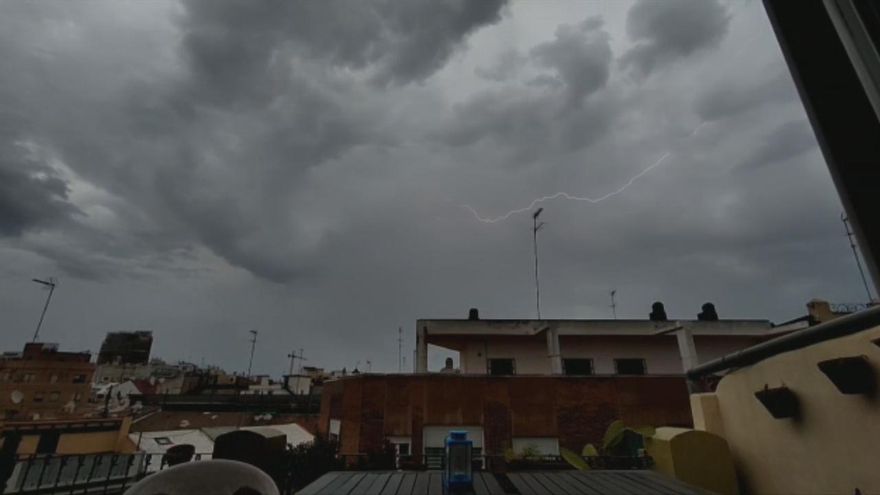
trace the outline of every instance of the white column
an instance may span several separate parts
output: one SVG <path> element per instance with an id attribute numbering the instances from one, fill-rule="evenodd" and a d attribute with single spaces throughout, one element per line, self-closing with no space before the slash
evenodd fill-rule
<path id="1" fill-rule="evenodd" d="M 548 357 L 550 361 L 551 374 L 556 375 L 562 374 L 562 366 L 561 353 L 559 341 L 558 329 L 549 326 L 546 331 Z"/>
<path id="2" fill-rule="evenodd" d="M 684 373 L 698 365 L 699 363 L 691 328 L 682 325 L 675 333 L 677 340 Z"/>
<path id="3" fill-rule="evenodd" d="M 416 373 L 427 373 L 427 364 L 428 360 L 427 351 L 427 328 L 423 326 L 424 327 L 417 328 L 417 354 Z"/>

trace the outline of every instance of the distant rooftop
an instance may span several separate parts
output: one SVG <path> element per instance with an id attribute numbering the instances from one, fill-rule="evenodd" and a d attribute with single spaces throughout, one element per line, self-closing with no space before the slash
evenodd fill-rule
<path id="1" fill-rule="evenodd" d="M 0 358 L 4 360 L 45 361 L 89 362 L 91 358 L 91 354 L 87 351 L 81 352 L 63 352 L 58 350 L 58 344 L 54 343 L 45 343 L 33 342 L 25 344 L 22 353 L 4 352 Z"/>
<path id="2" fill-rule="evenodd" d="M 714 321 L 690 320 L 660 321 L 625 319 L 597 319 L 593 320 L 561 319 L 524 320 L 520 319 L 424 319 L 416 321 L 419 329 L 426 329 L 429 334 L 458 335 L 520 335 L 524 336 L 537 335 L 549 328 L 557 329 L 560 337 L 576 335 L 595 335 L 640 336 L 661 334 L 672 330 L 679 325 L 689 327 L 695 335 L 761 336 L 775 333 L 774 327 L 769 320 L 751 319 L 726 319 Z"/>

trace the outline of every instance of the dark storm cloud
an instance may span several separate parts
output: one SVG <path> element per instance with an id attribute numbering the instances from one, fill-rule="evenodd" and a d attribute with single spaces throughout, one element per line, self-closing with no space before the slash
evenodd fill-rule
<path id="1" fill-rule="evenodd" d="M 718 45 L 726 34 L 730 18 L 726 10 L 719 0 L 640 0 L 628 11 L 627 22 L 627 34 L 637 44 L 621 57 L 621 62 L 624 67 L 633 69 L 641 75 L 648 75 L 662 65 L 675 62 L 700 50 Z"/>
<path id="2" fill-rule="evenodd" d="M 283 282 L 310 271 L 291 256 L 290 244 L 299 241 L 289 195 L 303 181 L 304 172 L 365 142 L 378 144 L 390 140 L 376 128 L 381 108 L 351 103 L 360 90 L 349 81 L 336 76 L 328 67 L 334 65 L 364 72 L 373 82 L 401 84 L 424 80 L 441 67 L 466 36 L 483 25 L 499 21 L 503 0 L 472 2 L 461 0 L 398 2 L 378 0 L 366 2 L 295 2 L 271 3 L 202 1 L 185 3 L 187 10 L 181 24 L 184 33 L 183 52 L 192 78 L 182 83 L 172 98 L 192 107 L 190 127 L 238 135 L 241 143 L 229 148 L 222 142 L 198 142 L 184 153 L 188 163 L 158 174 L 163 193 L 200 240 L 231 263 L 269 280 Z M 206 177 L 200 162 L 214 158 L 204 157 L 206 145 L 225 156 L 218 159 L 231 164 L 220 187 L 202 188 L 197 184 Z M 243 185 L 257 196 L 236 197 L 235 191 Z M 256 215 L 264 219 L 263 225 L 255 225 L 249 220 Z M 194 106 L 196 101 L 206 102 L 213 111 Z M 267 225 L 285 226 L 280 231 Z"/>
<path id="3" fill-rule="evenodd" d="M 552 41 L 539 44 L 531 49 L 529 56 L 532 64 L 544 72 L 522 85 L 483 92 L 458 105 L 455 110 L 455 117 L 444 137 L 446 142 L 458 146 L 469 145 L 488 138 L 498 144 L 511 145 L 517 150 L 515 157 L 517 162 L 528 162 L 543 154 L 574 151 L 589 146 L 606 132 L 614 116 L 613 94 L 605 98 L 591 97 L 604 88 L 608 81 L 612 55 L 608 36 L 600 19 L 590 18 L 577 24 L 558 26 Z"/>
<path id="4" fill-rule="evenodd" d="M 607 317 L 607 290 L 617 287 L 620 315 L 644 317 L 653 300 L 664 299 L 672 315 L 693 316 L 708 298 L 727 316 L 786 318 L 799 315 L 810 297 L 848 300 L 852 259 L 839 225 L 839 206 L 820 155 L 797 125 L 805 117 L 758 1 L 731 7 L 736 22 L 718 22 L 716 3 L 690 5 L 695 13 L 659 14 L 682 4 L 662 1 L 634 9 L 636 56 L 624 67 L 613 48 L 626 34 L 617 2 L 561 2 L 539 19 L 529 16 L 529 2 L 466 1 L 124 2 L 0 2 L 0 105 L 5 139 L 0 202 L 29 213 L 0 239 L 0 325 L 2 345 L 14 349 L 31 332 L 45 296 L 20 289 L 35 275 L 61 277 L 44 330 L 66 348 L 96 347 L 106 330 L 144 328 L 156 331 L 156 356 L 213 362 L 233 371 L 247 366 L 247 329 L 260 329 L 255 369 L 274 374 L 287 370 L 289 349 L 305 348 L 310 363 L 332 369 L 372 360 L 374 371 L 397 370 L 397 328 L 402 325 L 406 358 L 416 318 L 463 317 L 475 305 L 488 317 L 530 317 L 534 303 L 531 219 L 526 213 L 492 225 L 479 222 L 460 205 L 468 203 L 485 215 L 501 214 L 559 190 L 598 198 L 629 184 L 625 191 L 599 203 L 556 200 L 543 203 L 548 224 L 541 236 L 542 305 L 551 317 Z M 745 38 L 759 48 L 730 63 Z M 672 153 L 662 165 L 629 181 L 666 153 Z M 629 77 L 651 67 L 650 80 Z M 676 70 L 661 71 L 658 64 L 673 62 Z M 736 168 L 744 160 L 766 166 Z"/>
<path id="5" fill-rule="evenodd" d="M 195 70 L 201 75 L 224 85 L 227 92 L 233 86 L 244 86 L 253 92 L 271 91 L 272 87 L 251 79 L 253 73 L 260 74 L 286 44 L 317 59 L 352 69 L 370 68 L 374 79 L 382 83 L 404 83 L 423 80 L 443 66 L 462 40 L 477 28 L 500 21 L 500 13 L 507 0 L 424 0 L 401 2 L 390 0 L 375 0 L 356 2 L 333 0 L 318 2 L 301 1 L 275 3 L 203 0 L 186 3 L 185 44 Z"/>
<path id="6" fill-rule="evenodd" d="M 69 5 L 62 9 L 8 6 L 1 52 L 12 70 L 5 72 L 4 100 L 18 109 L 11 128 L 31 128 L 83 182 L 120 197 L 113 207 L 114 227 L 150 244 L 118 241 L 110 251 L 101 231 L 87 225 L 76 226 L 84 263 L 101 270 L 125 269 L 126 263 L 96 262 L 90 253 L 97 249 L 112 260 L 140 256 L 142 248 L 168 254 L 196 242 L 232 264 L 270 281 L 283 282 L 311 273 L 311 257 L 318 252 L 326 229 L 312 229 L 300 218 L 310 207 L 297 204 L 298 192 L 306 190 L 310 172 L 361 145 L 383 146 L 400 138 L 400 133 L 383 131 L 389 105 L 363 80 L 396 85 L 422 81 L 442 67 L 471 32 L 499 20 L 505 1 L 445 1 L 291 2 L 265 3 L 214 0 L 185 2 L 173 22 L 180 35 L 170 38 L 175 65 L 158 63 L 149 45 L 117 47 L 99 40 L 121 38 L 124 27 L 102 22 L 100 5 Z M 4 197 L 9 216 L 3 232 L 17 232 L 29 224 L 59 215 L 66 190 L 50 168 L 38 178 L 36 169 L 18 173 L 4 184 L 12 187 L 13 179 L 34 190 L 16 189 L 25 195 Z M 39 41 L 27 26 L 72 34 L 74 42 L 42 53 L 32 47 Z M 33 247 L 63 267 L 74 267 L 75 245 L 66 251 L 47 244 Z M 130 78 L 125 74 L 140 64 L 144 67 Z M 95 36 L 80 36 L 80 28 L 90 29 Z M 50 83 L 65 80 L 62 92 Z M 80 277 L 86 270 L 76 267 L 70 271 Z M 68 66 L 64 61 L 76 59 L 78 66 Z M 20 115 L 31 115 L 28 125 Z"/>
<path id="7" fill-rule="evenodd" d="M 27 149 L 25 144 L 0 131 L 0 236 L 19 236 L 27 230 L 49 227 L 53 224 L 70 218 L 79 211 L 68 200 L 69 188 L 67 182 L 50 167 L 45 165 Z"/>
<path id="8" fill-rule="evenodd" d="M 784 123 L 771 131 L 764 137 L 764 141 L 756 148 L 741 162 L 740 167 L 750 169 L 764 167 L 781 161 L 788 160 L 816 147 L 816 140 L 809 122 L 805 120 L 798 120 Z"/>
<path id="9" fill-rule="evenodd" d="M 558 28 L 553 41 L 541 44 L 532 49 L 531 55 L 540 66 L 554 69 L 568 90 L 570 104 L 579 104 L 583 98 L 605 86 L 608 80 L 612 55 L 607 32 L 601 29 L 603 20 L 596 18 L 590 18 L 577 25 L 563 25 Z"/>

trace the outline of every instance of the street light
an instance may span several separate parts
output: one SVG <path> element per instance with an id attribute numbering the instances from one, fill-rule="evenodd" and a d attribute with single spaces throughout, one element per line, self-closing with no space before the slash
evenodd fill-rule
<path id="1" fill-rule="evenodd" d="M 32 342 L 36 342 L 38 338 L 39 333 L 42 324 L 56 285 L 55 279 L 50 277 L 48 281 L 37 279 L 36 278 L 32 279 L 33 282 L 49 287 L 49 292 L 36 328 Z"/>

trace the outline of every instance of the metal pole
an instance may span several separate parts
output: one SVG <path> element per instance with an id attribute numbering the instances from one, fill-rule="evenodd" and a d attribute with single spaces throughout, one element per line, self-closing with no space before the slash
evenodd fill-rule
<path id="1" fill-rule="evenodd" d="M 250 332 L 253 336 L 251 342 L 252 346 L 251 349 L 247 375 L 250 380 L 251 374 L 254 354 L 258 331 L 254 330 L 250 330 Z"/>
<path id="2" fill-rule="evenodd" d="M 398 341 L 398 372 L 401 373 L 402 371 L 402 327 L 399 327 L 398 330 L 399 334 Z"/>
<path id="3" fill-rule="evenodd" d="M 848 218 L 845 213 L 841 213 L 841 220 L 844 224 L 846 233 L 859 271 L 864 288 L 868 297 L 868 304 L 873 301 L 872 295 L 859 257 L 856 245 L 853 239 L 853 233 L 850 229 L 848 221 Z"/>
<path id="4" fill-rule="evenodd" d="M 613 317 L 616 321 L 617 318 L 616 311 L 616 303 L 615 301 L 616 289 L 610 291 L 611 303 L 610 307 L 612 308 L 613 316 Z"/>
<path id="5" fill-rule="evenodd" d="M 56 284 L 54 280 L 50 278 L 49 281 L 45 281 L 37 279 L 31 279 L 35 282 L 49 287 L 49 293 L 41 313 L 34 335 L 32 342 L 36 342 L 48 307 L 55 289 Z"/>
<path id="6" fill-rule="evenodd" d="M 290 358 L 289 375 L 289 376 L 293 376 L 294 364 L 296 357 L 295 351 L 290 351 L 292 352 L 286 356 Z"/>
<path id="7" fill-rule="evenodd" d="M 538 255 L 537 232 L 544 224 L 543 222 L 539 224 L 537 219 L 543 210 L 543 208 L 539 208 L 533 215 L 533 237 L 534 259 L 535 286 L 536 290 L 536 303 L 537 319 L 541 320 L 540 301 L 539 268 L 538 261 Z"/>

